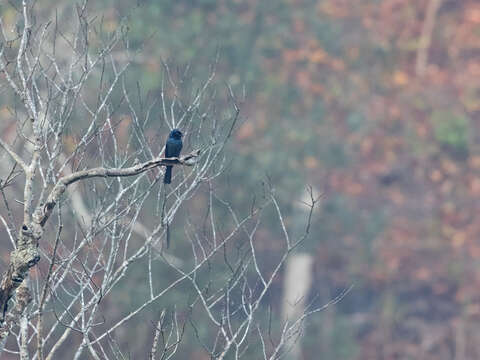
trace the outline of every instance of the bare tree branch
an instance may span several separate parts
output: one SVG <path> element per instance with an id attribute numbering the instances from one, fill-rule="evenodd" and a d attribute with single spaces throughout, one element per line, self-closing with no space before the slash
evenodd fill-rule
<path id="1" fill-rule="evenodd" d="M 0 208 L 0 219 L 12 243 L 10 259 L 0 281 L 0 350 L 36 360 L 71 358 L 118 359 L 130 356 L 124 346 L 131 325 L 145 318 L 152 319 L 144 328 L 151 332 L 143 354 L 151 358 L 176 359 L 184 344 L 186 328 L 192 328 L 197 341 L 212 358 L 249 358 L 250 350 L 266 359 L 277 358 L 286 352 L 290 339 L 296 339 L 304 319 L 323 308 L 308 306 L 297 321 L 290 319 L 273 324 L 275 316 L 264 317 L 266 303 L 287 259 L 308 237 L 317 202 L 310 188 L 303 234 L 295 237 L 280 201 L 272 189 L 265 189 L 262 200 L 255 199 L 245 214 L 222 196 L 222 176 L 231 161 L 227 144 L 234 135 L 241 108 L 232 87 L 217 80 L 218 54 L 203 80 L 190 84 L 189 68 L 181 69 L 163 61 L 158 100 L 143 92 L 142 84 L 129 78 L 130 60 L 139 57 L 131 48 L 123 22 L 113 31 L 105 31 L 104 17 L 89 15 L 86 0 L 76 7 L 60 6 L 49 20 L 42 21 L 34 12 L 34 2 L 21 0 L 18 37 L 6 38 L 10 31 L 0 22 L 3 45 L 0 50 L 0 83 L 8 98 L 17 99 L 11 117 L 17 137 L 14 144 L 25 149 L 19 154 L 0 138 L 0 144 L 15 162 L 14 167 L 0 184 L 4 206 Z M 180 127 L 184 135 L 184 155 L 177 158 L 164 158 L 163 142 L 172 127 Z M 261 214 L 276 218 L 278 229 L 277 247 L 266 256 L 259 242 L 262 233 L 271 233 Z M 171 185 L 163 185 L 161 166 L 178 165 Z M 115 305 L 119 293 L 128 294 L 126 304 Z M 275 329 L 278 341 L 268 341 Z M 132 277 L 136 280 L 133 288 L 128 284 Z M 165 246 L 172 239 L 173 247 Z M 32 268 L 35 276 L 28 277 Z"/>
<path id="2" fill-rule="evenodd" d="M 15 161 L 17 163 L 20 165 L 24 172 L 27 172 L 28 168 L 26 164 L 20 156 L 11 149 L 12 148 L 1 139 L 0 140 L 0 144 Z"/>

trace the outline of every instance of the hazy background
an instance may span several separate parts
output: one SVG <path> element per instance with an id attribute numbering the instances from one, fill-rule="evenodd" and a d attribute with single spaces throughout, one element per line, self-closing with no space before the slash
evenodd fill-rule
<path id="1" fill-rule="evenodd" d="M 324 194 L 320 211 L 315 212 L 310 239 L 301 250 L 313 255 L 311 296 L 326 302 L 353 283 L 354 288 L 341 303 L 309 319 L 302 345 L 304 359 L 480 359 L 480 40 L 480 3 L 475 0 L 270 0 L 206 0 L 94 1 L 90 3 L 90 12 L 107 33 L 125 25 L 134 55 L 129 77 L 133 87 L 138 79 L 143 93 L 155 99 L 160 93 L 163 58 L 174 68 L 187 69 L 192 83 L 205 77 L 218 52 L 217 78 L 231 84 L 241 101 L 242 118 L 229 149 L 231 161 L 225 180 L 224 196 L 248 212 L 253 196 L 269 178 L 282 198 L 289 226 L 304 225 L 300 203 L 307 183 Z M 147 317 L 138 317 L 123 338 L 135 355 L 149 339 L 153 327 Z M 54 17 L 56 7 L 60 22 L 68 23 L 74 1 L 42 1 L 37 1 L 37 22 Z M 275 242 L 279 228 L 272 215 L 272 230 L 263 232 L 259 240 L 261 261 L 266 264 L 277 249 Z M 182 356 L 186 359 L 206 359 L 194 336 L 187 335 L 188 346 Z M 281 307 L 282 279 L 278 279 L 267 305 Z M 181 257 L 185 242 L 180 231 L 173 233 L 172 252 Z M 15 23 L 17 14 L 11 7 L 0 5 L 1 16 L 6 25 Z M 119 293 L 110 309 L 119 309 L 136 301 Z M 168 130 L 148 133 L 151 142 L 162 146 Z M 180 288 L 172 303 L 184 299 Z M 227 94 L 219 92 L 216 101 L 225 101 Z M 4 106 L 0 114 L 6 120 L 10 115 Z M 179 218 L 174 226 L 183 227 Z M 139 279 L 145 269 L 138 269 Z M 128 132 L 129 118 L 124 121 Z"/>

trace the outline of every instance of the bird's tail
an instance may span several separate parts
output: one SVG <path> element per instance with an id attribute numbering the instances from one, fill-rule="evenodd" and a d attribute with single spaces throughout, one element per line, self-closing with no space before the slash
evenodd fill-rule
<path id="1" fill-rule="evenodd" d="M 169 184 L 171 183 L 172 167 L 173 166 L 166 166 L 166 168 L 163 181 L 164 184 Z"/>

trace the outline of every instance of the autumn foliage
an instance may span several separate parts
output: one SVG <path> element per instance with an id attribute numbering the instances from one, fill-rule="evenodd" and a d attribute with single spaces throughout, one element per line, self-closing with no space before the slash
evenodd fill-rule
<path id="1" fill-rule="evenodd" d="M 320 292 L 325 287 L 335 289 L 354 281 L 359 282 L 351 297 L 368 297 L 368 301 L 359 305 L 340 304 L 337 318 L 355 325 L 356 331 L 351 335 L 357 346 L 348 356 L 325 350 L 332 358 L 383 359 L 459 359 L 480 357 L 477 330 L 480 313 L 480 272 L 478 267 L 480 255 L 480 131 L 480 4 L 476 1 L 342 1 L 291 1 L 292 12 L 287 31 L 267 45 L 273 48 L 271 56 L 263 56 L 261 63 L 262 71 L 281 88 L 289 89 L 284 96 L 280 91 L 269 97 L 270 111 L 259 111 L 260 118 L 255 117 L 256 130 L 250 122 L 239 133 L 243 142 L 248 129 L 252 137 L 267 138 L 272 127 L 284 126 L 287 145 L 302 144 L 292 151 L 301 162 L 308 180 L 326 191 L 325 209 L 318 223 L 319 234 L 317 267 Z M 283 95 L 289 106 L 278 113 L 273 110 L 280 102 L 277 97 Z M 255 108 L 265 107 L 263 97 L 257 97 Z M 267 16 L 267 21 L 279 21 L 274 13 Z M 295 141 L 288 142 L 289 136 L 297 136 Z"/>

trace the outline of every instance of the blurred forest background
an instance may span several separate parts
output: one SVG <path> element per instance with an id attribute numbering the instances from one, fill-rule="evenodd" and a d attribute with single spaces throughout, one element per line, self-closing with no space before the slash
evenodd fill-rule
<path id="1" fill-rule="evenodd" d="M 187 0 L 111 1 L 95 0 L 89 6 L 91 14 L 97 14 L 106 32 L 124 25 L 128 30 L 129 46 L 135 55 L 129 77 L 133 87 L 138 79 L 143 92 L 158 98 L 161 84 L 162 58 L 180 69 L 187 69 L 192 80 L 203 78 L 218 53 L 217 78 L 230 84 L 242 99 L 241 120 L 230 148 L 232 162 L 225 176 L 224 197 L 248 210 L 254 193 L 259 191 L 262 182 L 269 178 L 288 207 L 287 220 L 290 226 L 299 221 L 300 201 L 307 183 L 324 194 L 321 208 L 315 215 L 309 240 L 301 250 L 314 255 L 311 294 L 325 303 L 351 284 L 355 287 L 340 303 L 309 319 L 301 344 L 304 359 L 480 359 L 480 99 L 480 2 L 476 0 Z M 74 2 L 45 0 L 36 2 L 37 17 L 52 18 L 52 7 L 67 21 Z M 152 329 L 146 318 L 138 318 L 125 337 L 135 353 Z M 277 225 L 259 238 L 264 264 L 276 252 Z M 191 342 L 183 359 L 206 359 L 194 337 L 185 338 Z M 282 279 L 278 279 L 269 301 L 273 308 L 281 306 Z M 18 15 L 11 7 L 0 7 L 2 22 L 13 25 Z M 172 233 L 172 250 L 181 258 L 182 231 Z M 0 111 L 3 132 L 7 130 L 11 115 L 4 102 Z M 153 143 L 163 144 L 168 130 L 147 134 Z M 136 301 L 120 295 L 111 308 Z M 131 123 L 127 116 L 122 121 L 127 132 Z M 8 261 L 8 250 L 2 250 L 4 266 Z M 179 290 L 173 303 L 185 296 Z M 217 94 L 220 102 L 229 95 Z M 9 244 L 3 234 L 2 246 Z M 182 227 L 178 218 L 174 226 Z"/>

